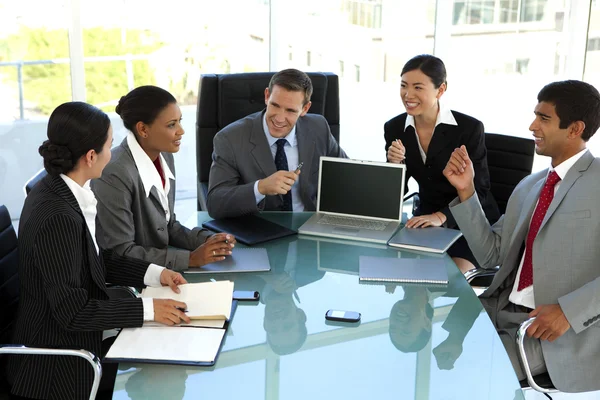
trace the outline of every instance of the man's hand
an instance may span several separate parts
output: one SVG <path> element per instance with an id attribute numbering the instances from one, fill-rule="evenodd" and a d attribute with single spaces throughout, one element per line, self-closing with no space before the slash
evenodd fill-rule
<path id="1" fill-rule="evenodd" d="M 233 235 L 225 233 L 220 233 L 211 236 L 200 246 L 190 253 L 189 266 L 192 267 L 200 267 L 206 264 L 224 260 L 225 256 L 232 255 L 232 250 L 236 242 L 235 238 Z"/>
<path id="2" fill-rule="evenodd" d="M 473 165 L 469 157 L 465 146 L 463 144 L 461 147 L 454 150 L 443 172 L 443 174 L 447 179 L 457 190 L 460 200 L 464 201 L 471 197 L 475 193 L 474 178 L 474 170 Z"/>
<path id="3" fill-rule="evenodd" d="M 185 303 L 170 299 L 153 299 L 154 315 L 154 321 L 167 325 L 173 325 L 178 324 L 183 321 L 185 323 L 190 323 L 190 318 L 183 312 L 188 308 Z"/>
<path id="4" fill-rule="evenodd" d="M 416 216 L 407 221 L 406 227 L 411 228 L 416 228 L 437 227 L 442 226 L 446 220 L 446 216 L 440 212 L 436 212 L 436 213 L 424 215 Z"/>
<path id="5" fill-rule="evenodd" d="M 559 304 L 551 304 L 549 305 L 543 305 L 536 307 L 533 311 L 529 313 L 529 317 L 537 317 L 527 330 L 527 336 L 542 340 L 547 340 L 551 342 L 561 336 L 568 331 L 570 327 L 571 327 Z"/>
<path id="6" fill-rule="evenodd" d="M 180 289 L 176 286 L 183 284 L 187 284 L 188 283 L 183 276 L 179 273 L 169 270 L 165 268 L 161 273 L 160 278 L 160 283 L 164 286 L 169 286 L 172 290 L 172 291 L 176 293 L 180 293 Z"/>
<path id="7" fill-rule="evenodd" d="M 258 191 L 264 195 L 283 195 L 290 191 L 292 187 L 298 178 L 301 171 L 295 172 L 281 170 L 258 182 Z"/>
<path id="8" fill-rule="evenodd" d="M 438 345 L 433 351 L 439 369 L 444 370 L 449 370 L 453 369 L 455 363 L 458 358 L 462 353 L 463 349 L 462 345 L 462 341 L 458 340 L 454 340 L 450 334 L 447 339 Z"/>
<path id="9" fill-rule="evenodd" d="M 398 163 L 396 164 L 402 163 L 405 159 L 405 148 L 400 140 L 394 140 L 388 149 L 387 156 L 389 162 L 392 163 Z"/>

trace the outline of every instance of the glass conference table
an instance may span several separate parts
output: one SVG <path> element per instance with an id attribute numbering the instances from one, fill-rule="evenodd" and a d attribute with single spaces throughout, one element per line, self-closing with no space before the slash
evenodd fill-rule
<path id="1" fill-rule="evenodd" d="M 235 281 L 235 290 L 259 290 L 260 302 L 239 303 L 215 367 L 193 367 L 140 364 L 120 364 L 113 399 L 241 399 L 245 400 L 332 399 L 524 399 L 519 383 L 501 342 L 475 294 L 448 255 L 441 256 L 447 267 L 449 286 L 442 288 L 388 284 L 363 284 L 358 279 L 359 256 L 430 258 L 430 254 L 402 251 L 383 245 L 297 235 L 255 246 L 266 248 L 272 270 L 264 273 L 212 274 L 187 274 L 188 282 L 226 279 Z M 262 213 L 263 217 L 296 230 L 313 213 Z M 332 323 L 323 318 L 328 308 L 360 312 L 363 318 L 359 324 Z M 186 222 L 188 227 L 199 226 L 209 218 L 207 213 L 199 212 Z"/>

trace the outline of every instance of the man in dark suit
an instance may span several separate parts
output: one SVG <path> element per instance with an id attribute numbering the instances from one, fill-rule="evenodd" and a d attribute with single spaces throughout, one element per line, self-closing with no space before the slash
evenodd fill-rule
<path id="1" fill-rule="evenodd" d="M 209 214 L 214 218 L 232 217 L 259 211 L 315 211 L 319 161 L 320 156 L 347 157 L 332 135 L 324 116 L 307 113 L 311 105 L 310 99 L 313 90 L 310 78 L 303 72 L 293 69 L 276 72 L 265 91 L 266 110 L 252 114 L 225 127 L 214 138 L 213 163 L 210 170 L 207 206 Z"/>

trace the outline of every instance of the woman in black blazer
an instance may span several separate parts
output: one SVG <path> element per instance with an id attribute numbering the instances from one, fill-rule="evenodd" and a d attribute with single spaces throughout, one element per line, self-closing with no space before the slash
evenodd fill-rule
<path id="1" fill-rule="evenodd" d="M 146 262 L 117 255 L 113 252 L 98 248 L 95 238 L 95 198 L 89 187 L 89 180 L 98 177 L 110 159 L 112 132 L 107 114 L 92 106 L 78 101 L 60 105 L 51 115 L 48 124 L 48 139 L 39 147 L 48 175 L 27 195 L 19 225 L 19 257 L 20 301 L 13 342 L 29 346 L 87 350 L 102 358 L 102 330 L 126 327 L 140 327 L 144 320 L 152 320 L 171 325 L 189 318 L 176 307 L 185 307 L 184 303 L 172 300 L 129 298 L 109 301 L 105 282 L 141 287 L 147 285 L 169 285 L 175 291 L 179 291 L 177 285 L 187 282 L 180 274 Z M 94 375 L 87 361 L 75 357 L 36 356 L 9 356 L 8 374 L 12 394 L 18 398 L 53 399 L 88 399 Z M 112 377 L 105 368 L 100 388 L 114 379 L 115 368 Z M 110 382 L 105 389 L 112 393 Z"/>
<path id="2" fill-rule="evenodd" d="M 401 98 L 407 112 L 399 115 L 385 123 L 384 127 L 388 162 L 406 164 L 406 179 L 413 177 L 419 185 L 419 206 L 415 209 L 414 216 L 406 223 L 409 228 L 423 228 L 433 226 L 444 226 L 458 229 L 450 211 L 448 205 L 457 195 L 456 191 L 443 175 L 443 171 L 454 149 L 464 144 L 472 158 L 475 170 L 475 187 L 486 216 L 490 222 L 495 222 L 499 217 L 499 210 L 490 192 L 490 182 L 487 164 L 483 124 L 473 117 L 444 108 L 439 101 L 447 87 L 445 66 L 439 58 L 429 55 L 419 55 L 408 61 L 403 68 L 401 76 Z M 448 251 L 462 272 L 474 268 L 477 263 L 464 238 L 460 238 Z"/>

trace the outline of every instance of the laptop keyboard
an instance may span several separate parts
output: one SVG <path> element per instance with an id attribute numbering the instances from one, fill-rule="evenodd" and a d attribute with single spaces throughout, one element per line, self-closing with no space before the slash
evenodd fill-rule
<path id="1" fill-rule="evenodd" d="M 338 216 L 330 215 L 325 215 L 319 219 L 318 223 L 321 224 L 352 227 L 353 228 L 357 228 L 371 230 L 380 231 L 384 230 L 387 226 L 389 222 L 365 219 Z"/>

